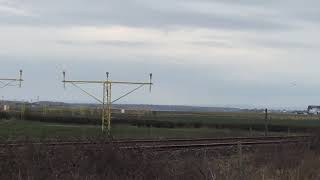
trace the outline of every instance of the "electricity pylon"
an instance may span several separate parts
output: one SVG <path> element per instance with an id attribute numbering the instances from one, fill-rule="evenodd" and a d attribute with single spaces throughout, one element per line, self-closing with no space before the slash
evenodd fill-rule
<path id="1" fill-rule="evenodd" d="M 18 85 L 12 83 L 18 82 L 19 83 L 18 86 L 21 87 L 23 79 L 22 78 L 22 72 L 24 71 L 20 70 L 19 73 L 19 78 L 0 78 L 0 88 L 4 88 L 8 86 L 16 86 Z"/>
<path id="2" fill-rule="evenodd" d="M 102 104 L 102 131 L 105 132 L 107 128 L 108 135 L 110 135 L 111 131 L 111 112 L 112 104 L 125 97 L 143 87 L 147 85 L 149 85 L 149 90 L 151 93 L 151 88 L 153 84 L 152 81 L 152 73 L 149 74 L 150 77 L 149 82 L 140 82 L 118 81 L 113 81 L 109 80 L 109 72 L 106 73 L 107 79 L 105 80 L 90 81 L 76 80 L 66 80 L 66 73 L 67 72 L 63 71 L 63 78 L 64 88 L 66 83 L 70 83 L 71 84 L 82 91 L 84 93 L 88 95 L 94 99 L 98 102 Z M 112 87 L 114 84 L 133 85 L 138 85 L 138 87 L 137 87 L 132 90 L 113 100 L 112 99 Z M 99 98 L 80 87 L 79 84 L 101 84 L 103 89 L 102 96 L 102 100 Z"/>

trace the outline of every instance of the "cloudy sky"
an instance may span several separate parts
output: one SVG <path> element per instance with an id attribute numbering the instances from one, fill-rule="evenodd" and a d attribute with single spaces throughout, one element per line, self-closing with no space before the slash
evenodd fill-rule
<path id="1" fill-rule="evenodd" d="M 95 102 L 71 85 L 65 91 L 60 83 L 62 70 L 67 70 L 67 79 L 96 80 L 105 78 L 105 72 L 109 71 L 113 80 L 148 81 L 148 73 L 153 71 L 155 86 L 151 95 L 146 88 L 123 100 L 119 103 L 168 104 L 222 106 L 250 106 L 276 108 L 283 107 L 304 107 L 310 104 L 320 104 L 319 62 L 320 48 L 319 24 L 320 16 L 320 2 L 315 0 L 270 0 L 266 1 L 246 0 L 164 0 L 160 1 L 146 0 L 57 0 L 53 1 L 41 0 L 0 0 L 0 77 L 16 77 L 20 68 L 24 70 L 24 83 L 21 89 L 10 87 L 0 90 L 0 96 L 6 99 L 36 99 L 37 95 L 42 100 L 50 100 L 72 102 Z M 118 96 L 134 87 L 121 86 L 114 89 L 114 97 Z M 98 96 L 102 93 L 101 86 L 82 86 Z"/>

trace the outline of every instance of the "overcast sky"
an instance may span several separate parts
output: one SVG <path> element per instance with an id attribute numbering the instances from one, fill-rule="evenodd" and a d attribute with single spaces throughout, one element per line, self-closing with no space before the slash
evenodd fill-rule
<path id="1" fill-rule="evenodd" d="M 123 100 L 119 103 L 164 104 L 224 106 L 250 106 L 276 108 L 285 107 L 297 107 L 302 108 L 310 104 L 320 105 L 319 59 L 320 51 L 319 21 L 320 17 L 320 1 L 314 0 L 303 1 L 299 0 L 270 0 L 266 1 L 248 0 L 164 0 L 160 1 L 146 0 L 27 0 L 0 0 L 0 77 L 17 77 L 20 67 L 24 70 L 24 82 L 22 90 L 12 87 L 0 89 L 0 96 L 6 99 L 35 99 L 38 95 L 41 100 L 50 100 L 72 102 L 95 102 L 70 85 L 64 91 L 61 82 L 61 70 L 67 70 L 67 79 L 96 80 L 105 78 L 105 72 L 109 70 L 112 80 L 148 81 L 148 72 L 154 72 L 154 91 L 150 94 L 146 88 Z M 133 87 L 121 86 L 114 89 L 113 94 L 115 98 Z M 100 86 L 82 86 L 100 97 L 102 90 Z"/>

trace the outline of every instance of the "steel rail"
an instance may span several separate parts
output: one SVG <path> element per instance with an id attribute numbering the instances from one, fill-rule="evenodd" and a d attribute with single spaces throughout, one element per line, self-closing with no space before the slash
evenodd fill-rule
<path id="1" fill-rule="evenodd" d="M 302 141 L 294 140 L 278 140 L 276 141 L 257 141 L 247 142 L 249 141 L 243 142 L 238 142 L 218 143 L 214 143 L 194 144 L 187 144 L 167 145 L 163 145 L 143 146 L 129 146 L 119 147 L 120 149 L 129 150 L 137 150 L 141 149 L 145 150 L 149 149 L 154 150 L 162 150 L 175 149 L 173 150 L 182 149 L 200 149 L 205 148 L 224 147 L 229 147 L 241 145 L 243 146 L 262 145 L 284 144 L 293 143 L 298 143 Z"/>
<path id="2" fill-rule="evenodd" d="M 204 138 L 186 139 L 158 139 L 154 140 L 150 139 L 142 139 L 124 140 L 119 140 L 111 141 L 114 143 L 156 143 L 161 142 L 159 143 L 166 142 L 186 142 L 205 141 L 221 141 L 240 140 L 256 140 L 275 139 L 284 139 L 303 138 L 310 138 L 313 136 L 309 136 L 306 135 L 302 136 L 266 136 L 248 137 L 233 137 L 215 138 Z"/>
<path id="3" fill-rule="evenodd" d="M 135 145 L 127 146 L 119 146 L 118 148 L 121 150 L 142 150 L 163 151 L 167 151 L 188 150 L 205 149 L 223 148 L 239 146 L 239 145 L 245 147 L 251 147 L 261 145 L 269 145 L 290 144 L 305 143 L 307 144 L 308 142 L 296 140 L 279 140 L 265 141 L 258 140 L 260 141 L 248 141 L 240 142 L 242 141 L 234 142 L 230 142 L 208 143 L 190 144 L 160 145 L 147 145 L 133 146 Z M 101 147 L 101 145 L 109 145 L 107 144 L 95 144 L 91 143 L 85 144 L 81 143 L 77 144 L 73 143 L 48 144 L 46 144 L 38 143 L 40 144 L 38 145 L 44 145 L 52 147 L 64 146 L 65 147 L 67 145 L 71 146 L 78 145 L 82 145 L 82 146 L 86 145 L 86 148 L 91 147 Z M 15 147 L 16 148 L 24 148 L 28 146 L 24 145 L 18 145 L 11 146 L 13 145 L 2 146 L 1 144 L 0 149 L 1 151 L 1 147 L 11 148 Z"/>
<path id="4" fill-rule="evenodd" d="M 291 136 L 265 136 L 245 137 L 232 137 L 212 138 L 202 138 L 182 139 L 116 139 L 108 141 L 110 143 L 118 143 L 116 144 L 125 143 L 156 143 L 161 142 L 159 143 L 166 142 L 184 142 L 205 141 L 218 141 L 239 140 L 257 140 L 262 139 L 260 140 L 275 139 L 283 139 L 304 138 L 310 138 L 314 136 L 304 135 L 293 135 Z M 86 140 L 88 141 L 66 141 L 46 140 L 48 141 L 38 142 L 44 144 L 49 143 L 47 144 L 56 143 L 77 143 L 75 144 L 84 143 L 94 143 L 94 141 Z M 5 141 L 5 143 L 10 144 L 18 144 L 21 142 L 19 141 Z M 30 142 L 29 143 L 33 144 L 37 144 L 37 141 L 36 143 Z M 1 141 L 0 144 L 1 146 Z"/>
<path id="5" fill-rule="evenodd" d="M 222 138 L 213 138 L 191 139 L 178 139 L 156 140 L 120 140 L 100 142 L 87 141 L 59 142 L 47 142 L 27 143 L 9 142 L 0 144 L 0 147 L 17 147 L 34 145 L 35 146 L 40 145 L 51 146 L 55 146 L 78 145 L 104 145 L 108 144 L 119 145 L 125 145 L 127 146 L 131 144 L 135 147 L 138 147 L 140 143 L 140 147 L 149 146 L 145 144 L 150 144 L 153 146 L 158 143 L 158 145 L 165 144 L 164 146 L 189 145 L 191 144 L 207 142 L 206 144 L 210 144 L 212 143 L 216 144 L 223 143 L 233 143 L 252 142 L 261 141 L 259 142 L 266 141 L 293 141 L 295 138 L 295 141 L 299 142 L 307 138 L 311 138 L 313 136 L 271 136 L 267 137 L 244 137 Z M 185 144 L 173 144 L 182 142 Z"/>

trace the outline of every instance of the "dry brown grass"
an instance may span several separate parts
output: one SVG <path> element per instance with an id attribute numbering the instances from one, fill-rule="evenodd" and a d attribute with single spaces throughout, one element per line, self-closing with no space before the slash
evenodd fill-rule
<path id="1" fill-rule="evenodd" d="M 8 180 L 13 179 L 20 180 L 24 179 L 35 180 L 49 179 L 88 180 L 106 179 L 129 180 L 155 179 L 160 180 L 164 179 L 183 180 L 256 180 L 260 179 L 271 180 L 315 180 L 320 179 L 320 155 L 317 150 L 313 151 L 302 145 L 283 145 L 275 147 L 265 146 L 261 146 L 253 151 L 244 149 L 245 153 L 241 156 L 233 148 L 234 154 L 226 156 L 226 152 L 219 150 L 207 150 L 176 152 L 163 152 L 159 153 L 144 151 L 121 151 L 116 147 L 109 145 L 92 148 L 76 146 L 68 146 L 56 148 L 49 148 L 45 146 L 31 146 L 24 148 L 17 149 L 5 148 L 0 150 L 0 179 L 4 179 Z"/>

